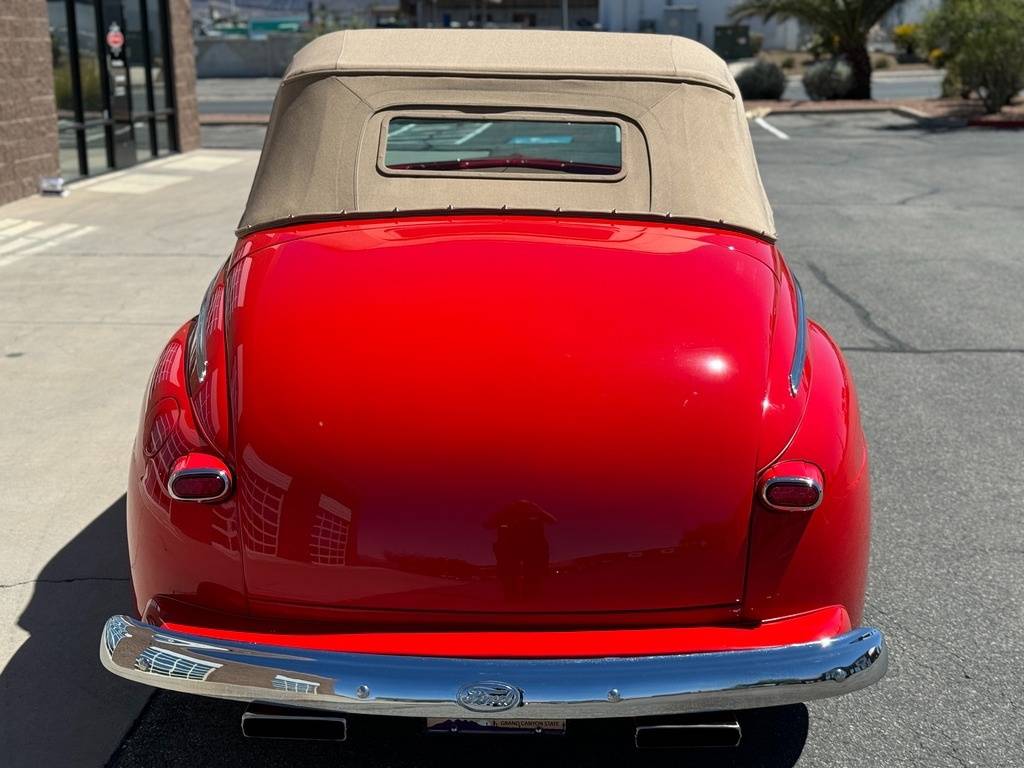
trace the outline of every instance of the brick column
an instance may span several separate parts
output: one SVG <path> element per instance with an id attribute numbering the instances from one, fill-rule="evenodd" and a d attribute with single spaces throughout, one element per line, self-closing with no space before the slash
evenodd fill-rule
<path id="1" fill-rule="evenodd" d="M 173 59 L 173 73 L 175 93 L 177 129 L 178 138 L 181 151 L 193 150 L 200 146 L 200 133 L 198 107 L 196 92 L 196 69 L 192 27 L 191 0 L 169 0 L 168 4 L 171 44 Z"/>
<path id="2" fill-rule="evenodd" d="M 38 192 L 39 176 L 58 174 L 57 117 L 53 86 L 52 56 L 46 0 L 0 0 L 0 204 Z"/>

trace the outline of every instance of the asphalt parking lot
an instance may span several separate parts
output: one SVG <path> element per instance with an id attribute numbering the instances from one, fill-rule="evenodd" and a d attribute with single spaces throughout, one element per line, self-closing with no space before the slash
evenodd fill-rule
<path id="1" fill-rule="evenodd" d="M 657 764 L 772 766 L 1021 766 L 1024 762 L 1024 540 L 1024 299 L 1024 133 L 925 129 L 902 117 L 878 114 L 775 116 L 751 129 L 787 256 L 803 284 L 811 317 L 825 325 L 845 350 L 856 378 L 873 461 L 874 535 L 866 621 L 886 631 L 893 652 L 889 676 L 874 688 L 842 699 L 747 715 L 743 750 L 721 754 L 630 753 L 614 729 L 592 726 L 561 740 L 471 741 L 384 729 L 380 723 L 355 723 L 351 746 L 245 742 L 238 732 L 239 705 L 146 691 L 105 674 L 95 657 L 102 619 L 129 605 L 122 519 L 124 478 L 143 385 L 164 338 L 197 308 L 204 286 L 230 246 L 256 156 L 260 133 L 250 128 L 204 128 L 207 150 L 81 185 L 65 200 L 31 199 L 0 208 L 0 511 L 8 531 L 0 558 L 0 666 L 0 764 L 18 766 L 450 765 L 484 760 L 541 765 Z"/>

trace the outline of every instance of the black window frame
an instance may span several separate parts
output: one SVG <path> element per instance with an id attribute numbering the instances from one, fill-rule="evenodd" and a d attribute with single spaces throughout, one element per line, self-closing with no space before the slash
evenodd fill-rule
<path id="1" fill-rule="evenodd" d="M 60 127 L 61 134 L 74 131 L 79 177 L 84 178 L 115 170 L 114 135 L 115 121 L 112 114 L 110 84 L 107 69 L 105 39 L 106 21 L 101 0 L 48 0 L 48 6 L 63 2 L 67 33 L 74 119 L 71 123 Z M 149 156 L 140 161 L 156 158 L 161 151 L 158 141 L 158 121 L 163 120 L 168 126 L 166 152 L 180 152 L 180 146 L 177 128 L 169 0 L 156 0 L 163 57 L 162 66 L 165 83 L 163 103 L 158 106 L 153 79 L 153 63 L 150 14 L 150 3 L 146 0 L 121 0 L 122 8 L 128 3 L 135 3 L 141 19 L 144 69 L 146 81 L 146 103 L 144 109 L 138 110 L 130 100 L 132 135 L 134 141 L 135 121 L 145 121 L 149 139 Z M 85 119 L 76 4 L 83 2 L 92 6 L 97 33 L 96 53 L 100 74 L 102 109 L 103 117 Z M 106 167 L 99 169 L 90 168 L 86 138 L 87 130 L 103 127 L 106 159 Z"/>

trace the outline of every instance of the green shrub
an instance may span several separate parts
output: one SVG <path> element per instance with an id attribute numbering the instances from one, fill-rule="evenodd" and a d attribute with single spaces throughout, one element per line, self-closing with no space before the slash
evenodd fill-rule
<path id="1" fill-rule="evenodd" d="M 916 55 L 921 39 L 921 25 L 914 23 L 905 23 L 895 27 L 892 32 L 892 40 L 895 46 L 904 53 L 910 55 Z"/>
<path id="2" fill-rule="evenodd" d="M 887 57 L 881 56 L 883 57 L 877 57 L 873 62 L 873 66 L 875 70 L 882 70 L 889 69 L 891 65 L 890 59 Z"/>
<path id="3" fill-rule="evenodd" d="M 805 50 L 812 56 L 815 62 L 819 61 L 827 57 L 832 57 L 838 54 L 839 50 L 839 43 L 838 39 L 835 35 L 820 33 L 814 34 L 805 46 Z"/>
<path id="4" fill-rule="evenodd" d="M 781 67 L 785 70 L 791 69 L 795 68 L 797 62 L 795 56 L 786 56 L 781 63 Z"/>
<path id="5" fill-rule="evenodd" d="M 774 63 L 764 60 L 760 60 L 743 70 L 735 77 L 742 96 L 746 100 L 780 100 L 786 88 L 786 77 L 782 69 Z"/>
<path id="6" fill-rule="evenodd" d="M 941 51 L 947 70 L 947 82 L 943 92 L 952 91 L 959 87 L 962 93 L 977 92 L 982 99 L 988 113 L 997 113 L 1024 87 L 1024 0 L 944 0 L 940 8 L 927 18 L 924 35 L 927 48 Z"/>
<path id="7" fill-rule="evenodd" d="M 840 59 L 832 59 L 814 64 L 805 71 L 803 78 L 803 84 L 809 98 L 816 101 L 842 99 L 853 89 L 853 73 L 851 67 L 844 61 Z"/>

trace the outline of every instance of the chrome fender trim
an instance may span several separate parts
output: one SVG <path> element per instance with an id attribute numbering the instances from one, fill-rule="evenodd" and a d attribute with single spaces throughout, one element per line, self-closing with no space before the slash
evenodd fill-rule
<path id="1" fill-rule="evenodd" d="M 793 276 L 793 284 L 795 289 L 797 310 L 796 331 L 796 338 L 793 358 L 789 375 L 790 394 L 794 397 L 798 394 L 800 384 L 803 377 L 803 371 L 806 359 L 807 349 L 808 322 L 806 314 L 805 302 L 801 286 L 795 276 Z"/>

